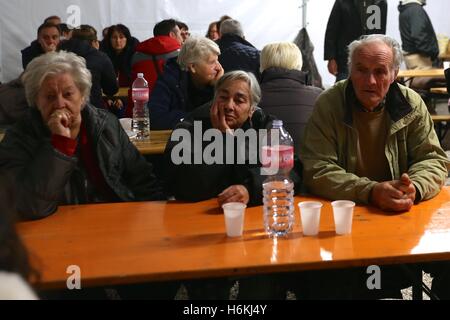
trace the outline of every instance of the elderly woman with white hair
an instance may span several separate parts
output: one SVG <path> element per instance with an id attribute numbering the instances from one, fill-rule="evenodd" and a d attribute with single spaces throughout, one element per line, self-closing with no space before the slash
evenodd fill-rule
<path id="1" fill-rule="evenodd" d="M 152 173 L 152 168 L 129 140 L 127 135 L 114 115 L 105 110 L 98 109 L 88 103 L 91 86 L 91 75 L 85 64 L 84 59 L 72 53 L 62 51 L 57 53 L 48 53 L 33 60 L 28 66 L 22 78 L 28 103 L 32 108 L 15 126 L 8 130 L 0 146 L 0 168 L 12 176 L 17 211 L 26 219 L 35 219 L 47 216 L 55 212 L 60 204 L 76 204 L 98 202 L 153 200 L 165 198 L 159 183 Z"/>
<path id="2" fill-rule="evenodd" d="M 178 122 L 190 112 L 209 101 L 213 99 L 214 86 L 218 79 L 222 76 L 224 72 L 222 67 L 218 60 L 220 54 L 220 50 L 216 43 L 211 40 L 204 37 L 189 37 L 183 45 L 179 54 L 178 58 L 168 59 L 163 73 L 158 79 L 149 101 L 150 120 L 152 128 L 158 130 L 173 129 Z"/>
<path id="3" fill-rule="evenodd" d="M 307 75 L 301 71 L 302 65 L 302 56 L 299 49 L 294 43 L 286 42 L 280 42 L 266 45 L 261 52 L 260 69 L 262 74 L 261 79 L 261 86 L 262 96 L 260 106 L 265 112 L 273 115 L 282 120 L 285 127 L 291 135 L 294 141 L 297 154 L 299 149 L 304 129 L 309 118 L 312 113 L 315 101 L 322 91 L 321 89 L 308 85 Z"/>

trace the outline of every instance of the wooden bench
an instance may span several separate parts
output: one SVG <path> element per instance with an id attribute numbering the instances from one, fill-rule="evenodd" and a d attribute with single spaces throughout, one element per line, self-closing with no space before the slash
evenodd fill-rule
<path id="1" fill-rule="evenodd" d="M 443 87 L 437 87 L 435 88 L 430 88 L 429 91 L 429 100 L 431 104 L 431 110 L 434 112 L 436 109 L 437 101 L 440 100 L 446 100 L 450 97 L 448 95 L 447 88 Z"/>
<path id="2" fill-rule="evenodd" d="M 430 93 L 435 94 L 444 95 L 448 95 L 448 93 L 447 88 L 443 87 L 439 87 L 437 88 L 430 88 Z"/>
<path id="3" fill-rule="evenodd" d="M 440 143 L 444 139 L 449 129 L 450 121 L 450 114 L 441 114 L 439 115 L 431 115 L 432 120 L 435 124 L 435 129 L 438 136 Z"/>
<path id="4" fill-rule="evenodd" d="M 399 72 L 397 76 L 398 79 L 405 78 L 426 77 L 444 77 L 444 69 L 411 69 L 409 70 L 399 70 Z"/>

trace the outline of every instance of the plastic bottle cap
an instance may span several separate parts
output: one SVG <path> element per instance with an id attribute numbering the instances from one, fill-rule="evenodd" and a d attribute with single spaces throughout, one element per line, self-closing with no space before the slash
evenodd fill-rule
<path id="1" fill-rule="evenodd" d="M 144 74 L 142 73 L 138 73 L 137 76 L 139 78 L 143 78 Z"/>
<path id="2" fill-rule="evenodd" d="M 278 127 L 282 127 L 283 125 L 283 121 L 281 120 L 273 120 L 273 126 Z"/>

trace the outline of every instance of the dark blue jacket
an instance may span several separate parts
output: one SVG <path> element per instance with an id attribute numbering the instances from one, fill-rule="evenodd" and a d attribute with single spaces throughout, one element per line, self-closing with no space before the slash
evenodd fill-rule
<path id="1" fill-rule="evenodd" d="M 151 129 L 160 130 L 173 129 L 177 123 L 191 111 L 209 101 L 213 99 L 214 92 L 213 87 L 208 87 L 203 90 L 199 90 L 194 87 L 188 72 L 182 71 L 175 58 L 167 60 L 163 75 L 159 76 L 149 101 L 149 109 Z"/>
<path id="2" fill-rule="evenodd" d="M 34 40 L 29 46 L 22 50 L 21 49 L 22 59 L 22 64 L 24 69 L 26 69 L 27 65 L 35 58 L 45 53 L 41 46 L 37 40 Z"/>
<path id="3" fill-rule="evenodd" d="M 226 72 L 237 70 L 241 70 L 251 72 L 259 79 L 260 73 L 259 69 L 260 67 L 260 51 L 247 41 L 238 35 L 230 34 L 225 34 L 217 42 L 220 48 L 221 52 L 219 57 L 219 61 Z"/>

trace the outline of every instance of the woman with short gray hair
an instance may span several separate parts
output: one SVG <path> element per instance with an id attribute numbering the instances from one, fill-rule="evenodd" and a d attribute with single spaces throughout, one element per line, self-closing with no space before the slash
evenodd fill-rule
<path id="1" fill-rule="evenodd" d="M 220 52 L 219 48 L 216 43 L 211 40 L 204 37 L 189 37 L 183 45 L 179 54 L 178 58 L 173 58 L 168 60 L 165 67 L 164 72 L 158 79 L 149 101 L 150 120 L 152 128 L 158 130 L 169 129 L 173 129 L 177 123 L 191 111 L 211 100 L 214 94 L 214 85 L 223 74 L 224 72 L 222 67 L 218 60 Z"/>
<path id="2" fill-rule="evenodd" d="M 187 141 L 175 138 L 169 140 L 165 153 L 169 168 L 167 179 L 168 190 L 177 200 L 188 201 L 199 201 L 217 197 L 218 204 L 222 205 L 229 202 L 240 202 L 250 205 L 261 205 L 262 197 L 261 182 L 263 178 L 259 169 L 260 164 L 257 160 L 258 146 L 258 134 L 265 129 L 270 129 L 275 118 L 257 107 L 260 99 L 260 90 L 258 82 L 253 74 L 243 71 L 232 71 L 225 74 L 216 84 L 214 100 L 198 108 L 185 117 L 183 121 L 179 122 L 172 136 L 178 136 L 182 132 L 190 132 L 191 145 L 198 143 L 202 149 L 192 148 L 183 150 L 183 159 L 179 159 L 180 149 Z M 214 135 L 213 142 L 219 146 L 214 152 L 215 158 L 207 158 L 211 151 L 211 145 L 192 140 L 198 135 L 202 137 Z M 199 164 L 196 159 L 198 154 L 204 155 Z M 293 170 L 292 180 L 298 182 L 298 178 Z M 249 140 L 239 138 L 248 134 Z M 219 135 L 223 140 L 217 139 Z"/>
<path id="3" fill-rule="evenodd" d="M 251 98 L 250 104 L 253 111 L 257 107 L 261 99 L 261 91 L 260 86 L 256 78 L 253 73 L 237 70 L 239 71 L 232 71 L 225 74 L 220 78 L 216 84 L 215 88 L 215 92 L 214 99 L 217 100 L 217 93 L 220 92 L 221 88 L 226 86 L 229 82 L 240 81 L 246 82 L 250 89 L 250 100 Z"/>
<path id="4" fill-rule="evenodd" d="M 152 167 L 143 157 L 132 143 L 114 115 L 108 111 L 96 108 L 88 102 L 91 85 L 91 75 L 85 64 L 84 59 L 72 53 L 61 51 L 42 55 L 36 58 L 28 65 L 23 76 L 26 96 L 31 108 L 14 126 L 9 129 L 0 145 L 0 169 L 10 174 L 14 194 L 16 210 L 24 219 L 36 219 L 45 217 L 55 212 L 59 205 L 66 204 L 152 200 L 160 200 L 165 198 L 159 183 L 152 173 Z"/>

